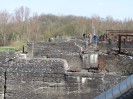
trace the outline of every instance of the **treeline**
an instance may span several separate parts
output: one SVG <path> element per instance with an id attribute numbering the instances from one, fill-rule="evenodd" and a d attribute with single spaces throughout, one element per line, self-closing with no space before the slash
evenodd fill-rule
<path id="1" fill-rule="evenodd" d="M 95 31 L 96 33 L 100 35 L 103 34 L 106 29 L 121 29 L 132 30 L 133 28 L 133 20 L 128 18 L 129 19 L 122 20 L 118 20 L 114 19 L 110 16 L 106 17 L 107 18 L 102 18 L 98 16 L 87 17 L 68 15 L 70 16 L 57 16 L 50 14 L 46 15 L 46 14 L 39 15 L 36 13 L 31 15 L 30 9 L 26 7 L 21 7 L 17 9 L 12 14 L 6 11 L 0 11 L 0 43 L 1 43 L 6 46 L 7 42 L 13 42 L 18 41 L 22 42 L 33 41 L 40 41 L 45 40 L 50 37 L 53 36 L 64 36 L 62 35 L 75 36 L 81 35 L 84 33 L 91 33 Z"/>

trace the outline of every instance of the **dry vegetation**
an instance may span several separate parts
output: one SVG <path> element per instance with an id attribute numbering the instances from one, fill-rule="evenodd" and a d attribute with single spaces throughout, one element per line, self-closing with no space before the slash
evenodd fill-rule
<path id="1" fill-rule="evenodd" d="M 43 15 L 33 14 L 31 16 L 31 12 L 29 8 L 25 7 L 20 7 L 13 12 L 15 13 L 10 13 L 6 11 L 0 11 L 0 45 L 8 45 L 12 44 L 8 42 L 13 42 L 20 41 L 18 42 L 36 41 L 40 41 L 45 40 L 50 37 L 53 36 L 70 35 L 74 36 L 81 35 L 84 33 L 92 33 L 94 28 L 92 27 L 95 26 L 96 33 L 101 34 L 103 34 L 104 30 L 107 29 L 126 29 L 131 30 L 133 27 L 133 20 L 131 19 L 126 19 L 122 21 L 120 20 L 116 20 L 109 16 L 105 18 L 101 18 L 98 16 L 92 16 L 91 18 L 87 17 L 75 16 L 69 15 L 71 16 L 57 16 L 49 14 L 50 15 L 41 14 Z"/>

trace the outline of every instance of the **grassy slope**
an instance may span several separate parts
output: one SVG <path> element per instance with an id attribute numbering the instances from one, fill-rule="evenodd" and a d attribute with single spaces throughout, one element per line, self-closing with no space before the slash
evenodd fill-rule
<path id="1" fill-rule="evenodd" d="M 19 48 L 11 46 L 2 46 L 1 48 L 0 46 L 0 51 L 16 51 L 21 50 Z"/>
<path id="2" fill-rule="evenodd" d="M 17 51 L 22 50 L 22 46 L 25 45 L 21 42 L 17 41 L 18 42 L 15 42 L 8 46 L 1 46 L 0 48 L 0 52 L 5 51 Z"/>

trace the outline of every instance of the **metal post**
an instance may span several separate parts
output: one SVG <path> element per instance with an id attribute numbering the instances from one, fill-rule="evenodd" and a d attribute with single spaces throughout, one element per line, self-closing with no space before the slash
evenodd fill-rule
<path id="1" fill-rule="evenodd" d="M 24 46 L 23 44 L 22 53 L 24 53 Z"/>

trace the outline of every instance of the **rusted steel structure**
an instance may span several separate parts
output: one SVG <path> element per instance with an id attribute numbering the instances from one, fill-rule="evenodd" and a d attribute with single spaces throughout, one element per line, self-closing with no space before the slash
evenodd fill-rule
<path id="1" fill-rule="evenodd" d="M 133 30 L 106 30 L 106 32 L 104 36 L 105 39 L 109 39 L 110 41 L 110 39 L 116 41 L 118 41 L 118 52 L 121 53 L 122 46 L 121 45 L 121 44 L 126 42 L 126 43 L 133 42 Z M 131 39 L 131 37 L 132 37 L 132 38 Z M 126 49 L 126 48 L 125 47 L 125 49 Z M 132 47 L 132 49 L 133 49 L 133 48 Z M 132 43 L 132 44 L 133 44 L 133 43 Z"/>
<path id="2" fill-rule="evenodd" d="M 121 52 L 121 44 L 122 42 L 126 42 L 125 38 L 124 41 L 123 39 L 122 41 L 122 37 L 126 37 L 126 38 L 129 37 L 133 37 L 133 35 L 119 35 L 118 45 L 119 51 L 120 54 Z M 129 41 L 131 40 L 128 41 L 131 42 L 133 42 L 133 40 Z M 133 43 L 132 43 L 132 44 L 133 44 Z"/>
<path id="3" fill-rule="evenodd" d="M 133 35 L 133 30 L 106 30 L 105 35 L 106 40 L 107 39 L 110 38 L 116 40 L 118 40 L 120 34 L 121 35 Z"/>

